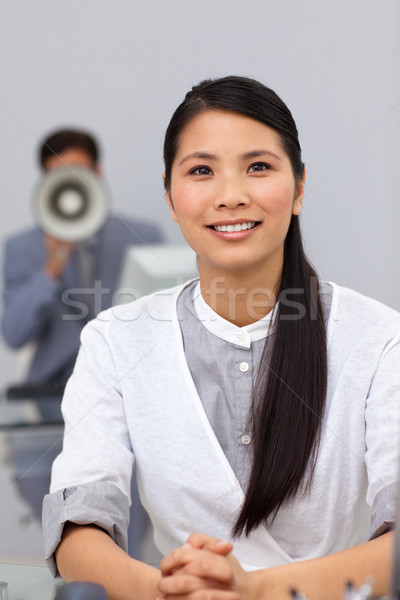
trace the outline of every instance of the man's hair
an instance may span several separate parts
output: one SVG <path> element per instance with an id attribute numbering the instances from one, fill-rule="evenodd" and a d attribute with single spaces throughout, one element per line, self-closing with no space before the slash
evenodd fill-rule
<path id="1" fill-rule="evenodd" d="M 39 159 L 40 165 L 44 170 L 46 161 L 53 156 L 57 156 L 69 149 L 78 149 L 87 153 L 92 159 L 94 164 L 98 164 L 100 153 L 98 143 L 92 135 L 85 131 L 70 129 L 62 129 L 54 132 L 47 137 L 42 143 L 39 150 Z"/>

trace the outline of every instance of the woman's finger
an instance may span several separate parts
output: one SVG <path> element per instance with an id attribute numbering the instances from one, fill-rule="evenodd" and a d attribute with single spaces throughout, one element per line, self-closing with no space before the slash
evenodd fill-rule
<path id="1" fill-rule="evenodd" d="M 228 586 L 224 585 L 217 581 L 188 574 L 181 571 L 179 573 L 172 576 L 162 578 L 158 584 L 158 589 L 161 595 L 169 596 L 180 596 L 192 594 L 197 591 L 202 589 L 217 590 L 223 590 L 227 591 L 231 588 Z"/>
<path id="2" fill-rule="evenodd" d="M 195 548 L 200 548 L 204 549 L 209 550 L 222 555 L 226 555 L 233 550 L 233 545 L 229 542 L 205 534 L 197 533 L 192 533 L 186 542 Z"/>
<path id="3" fill-rule="evenodd" d="M 187 543 L 188 543 L 194 547 L 201 548 L 207 543 L 217 542 L 220 541 L 219 538 L 205 534 L 196 532 L 190 535 L 187 541 Z"/>
<path id="4" fill-rule="evenodd" d="M 233 571 L 230 564 L 224 556 L 218 556 L 214 553 L 209 551 L 196 549 L 186 546 L 175 550 L 161 561 L 160 567 L 162 575 L 165 577 L 178 574 L 182 572 L 204 578 L 210 578 L 225 584 L 233 582 Z"/>
<path id="5" fill-rule="evenodd" d="M 211 553 L 206 553 L 204 551 L 200 557 L 190 561 L 172 574 L 187 574 L 206 579 L 210 579 L 223 585 L 232 585 L 234 580 L 234 573 L 231 564 L 223 557 L 217 557 Z"/>
<path id="6" fill-rule="evenodd" d="M 196 558 L 199 550 L 193 548 L 187 544 L 174 550 L 162 559 L 160 564 L 160 568 L 162 575 L 166 576 L 171 574 L 175 570 L 180 568 Z"/>

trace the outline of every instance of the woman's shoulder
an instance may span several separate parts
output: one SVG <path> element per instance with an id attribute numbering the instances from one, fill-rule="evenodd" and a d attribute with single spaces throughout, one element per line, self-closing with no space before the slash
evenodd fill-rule
<path id="1" fill-rule="evenodd" d="M 375 299 L 349 288 L 341 286 L 331 282 L 323 284 L 330 286 L 332 291 L 332 300 L 329 320 L 333 326 L 342 326 L 354 334 L 358 332 L 361 334 L 367 332 L 395 336 L 400 333 L 400 312 L 390 307 Z"/>
<path id="2" fill-rule="evenodd" d="M 144 327 L 148 330 L 153 326 L 159 331 L 162 327 L 162 324 L 175 322 L 177 318 L 176 307 L 177 299 L 184 288 L 192 283 L 191 281 L 174 287 L 157 291 L 153 293 L 139 298 L 133 301 L 111 307 L 104 311 L 100 312 L 94 320 L 89 323 L 89 327 L 106 332 L 110 336 L 130 335 L 133 326 L 136 329 Z"/>

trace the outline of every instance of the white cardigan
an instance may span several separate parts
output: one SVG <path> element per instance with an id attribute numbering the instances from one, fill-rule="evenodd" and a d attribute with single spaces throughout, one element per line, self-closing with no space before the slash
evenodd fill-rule
<path id="1" fill-rule="evenodd" d="M 51 557 L 61 535 L 65 520 L 100 523 L 123 546 L 124 533 L 109 524 L 104 514 L 117 510 L 114 503 L 128 505 L 131 471 L 135 457 L 141 499 L 153 521 L 156 543 L 164 555 L 184 543 L 191 532 L 198 530 L 227 540 L 243 500 L 243 492 L 215 436 L 194 386 L 185 358 L 176 310 L 176 299 L 182 287 L 178 287 L 103 312 L 85 328 L 75 371 L 67 386 L 63 407 L 66 426 L 63 451 L 54 463 L 50 495 L 46 497 L 44 519 L 47 557 Z M 254 569 L 328 554 L 367 540 L 372 504 L 376 501 L 384 502 L 392 514 L 399 472 L 400 399 L 400 314 L 353 291 L 335 286 L 328 327 L 328 351 L 329 369 L 327 403 L 320 448 L 311 493 L 281 509 L 271 529 L 261 526 L 250 535 L 234 542 L 235 554 L 245 568 Z M 85 506 L 79 493 L 82 484 L 97 489 L 112 490 L 112 501 L 105 494 L 91 493 L 89 506 Z M 296 539 L 298 551 L 289 556 L 284 547 Z"/>

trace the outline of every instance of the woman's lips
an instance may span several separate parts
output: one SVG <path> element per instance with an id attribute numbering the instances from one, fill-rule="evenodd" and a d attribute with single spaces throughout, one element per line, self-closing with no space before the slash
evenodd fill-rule
<path id="1" fill-rule="evenodd" d="M 211 231 L 221 239 L 232 240 L 240 240 L 245 238 L 252 234 L 252 231 L 261 223 L 258 221 L 242 221 L 244 222 L 228 223 L 221 223 L 213 225 L 207 226 Z"/>

